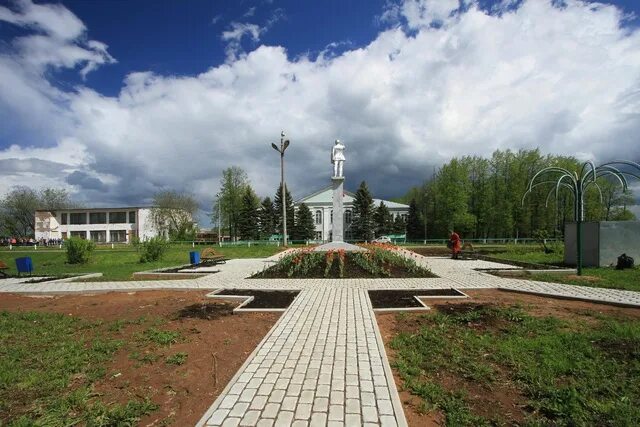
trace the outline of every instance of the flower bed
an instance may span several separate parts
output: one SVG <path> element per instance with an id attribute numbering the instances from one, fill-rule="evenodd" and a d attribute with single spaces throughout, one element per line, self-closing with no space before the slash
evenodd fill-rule
<path id="1" fill-rule="evenodd" d="M 346 252 L 342 250 L 322 252 L 316 252 L 309 248 L 282 257 L 278 263 L 252 276 L 252 278 L 428 278 L 437 277 L 428 269 L 419 265 L 413 260 L 405 257 L 387 249 L 376 245 L 368 245 L 367 251 L 357 252 Z"/>

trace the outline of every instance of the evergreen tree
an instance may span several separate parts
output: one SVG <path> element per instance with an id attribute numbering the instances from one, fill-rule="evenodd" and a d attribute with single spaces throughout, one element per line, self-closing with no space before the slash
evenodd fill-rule
<path id="1" fill-rule="evenodd" d="M 393 234 L 406 234 L 406 224 L 403 218 L 399 215 L 395 217 L 393 225 Z"/>
<path id="2" fill-rule="evenodd" d="M 412 199 L 410 203 L 406 226 L 406 231 L 407 239 L 412 240 L 417 240 L 423 238 L 424 234 L 424 227 L 422 222 L 421 222 L 417 208 L 417 204 L 415 199 Z"/>
<path id="3" fill-rule="evenodd" d="M 249 185 L 247 186 L 241 200 L 241 204 L 237 227 L 239 236 L 241 240 L 255 240 L 259 238 L 258 219 L 259 202 L 257 197 Z"/>
<path id="4" fill-rule="evenodd" d="M 259 233 L 260 239 L 268 239 L 272 235 L 276 233 L 276 214 L 275 210 L 274 205 L 270 197 L 267 197 L 262 200 L 258 215 L 258 221 Z"/>
<path id="5" fill-rule="evenodd" d="M 382 200 L 379 205 L 375 210 L 374 217 L 375 228 L 375 232 L 376 236 L 380 236 L 392 233 L 393 225 L 393 218 L 389 210 Z"/>
<path id="6" fill-rule="evenodd" d="M 294 227 L 294 218 L 295 212 L 293 202 L 291 195 L 287 186 L 285 184 L 285 205 L 287 220 L 287 234 L 290 235 L 292 234 Z M 282 190 L 281 186 L 279 186 L 276 193 L 274 201 L 275 213 L 276 217 L 277 233 L 281 235 L 283 230 L 282 223 Z"/>
<path id="7" fill-rule="evenodd" d="M 374 233 L 374 206 L 372 197 L 365 182 L 363 181 L 355 194 L 353 212 L 352 228 L 353 230 L 354 238 L 358 240 L 372 240 Z"/>
<path id="8" fill-rule="evenodd" d="M 311 212 L 309 208 L 302 202 L 298 207 L 296 213 L 295 224 L 292 235 L 293 235 L 293 240 L 309 240 L 315 238 L 315 226 L 313 217 Z"/>

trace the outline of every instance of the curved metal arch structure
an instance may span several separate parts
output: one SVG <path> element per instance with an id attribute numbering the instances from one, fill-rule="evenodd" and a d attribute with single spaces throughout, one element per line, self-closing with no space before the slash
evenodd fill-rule
<path id="1" fill-rule="evenodd" d="M 557 166 L 546 167 L 537 172 L 530 181 L 527 191 L 523 195 L 522 202 L 523 206 L 527 195 L 537 187 L 550 184 L 556 185 L 547 195 L 544 207 L 548 207 L 550 196 L 555 193 L 556 204 L 561 188 L 567 189 L 573 197 L 574 203 L 574 217 L 577 227 L 577 269 L 578 275 L 582 275 L 583 254 L 582 245 L 582 224 L 584 220 L 584 195 L 589 187 L 593 185 L 598 190 L 601 202 L 603 198 L 601 189 L 597 182 L 597 178 L 604 178 L 613 177 L 620 185 L 624 192 L 628 189 L 628 178 L 634 178 L 640 180 L 640 164 L 632 161 L 622 160 L 615 160 L 598 166 L 592 161 L 584 162 L 579 170 L 573 171 Z M 632 171 L 621 169 L 623 167 Z"/>

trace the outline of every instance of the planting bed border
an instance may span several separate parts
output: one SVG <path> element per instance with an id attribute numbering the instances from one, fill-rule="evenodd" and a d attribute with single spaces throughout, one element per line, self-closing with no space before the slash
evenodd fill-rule
<path id="1" fill-rule="evenodd" d="M 262 289 L 234 289 L 222 288 L 216 290 L 206 296 L 209 298 L 232 299 L 244 300 L 232 311 L 235 312 L 282 312 L 286 311 L 296 298 L 300 292 L 300 290 L 285 289 L 270 289 L 266 290 Z M 284 307 L 251 307 L 252 303 L 260 298 L 260 296 L 272 292 L 286 293 L 290 295 L 293 294 L 291 299 L 286 304 Z"/>
<path id="2" fill-rule="evenodd" d="M 367 291 L 374 311 L 379 312 L 410 311 L 422 311 L 432 309 L 424 303 L 421 299 L 448 299 L 469 298 L 468 295 L 456 288 L 442 288 L 440 289 L 434 288 L 432 289 L 405 289 L 401 290 L 389 289 L 372 289 Z M 376 301 L 375 297 L 376 293 L 383 294 L 397 295 L 399 297 L 412 297 L 408 300 L 416 305 L 410 306 L 380 307 L 376 307 Z"/>

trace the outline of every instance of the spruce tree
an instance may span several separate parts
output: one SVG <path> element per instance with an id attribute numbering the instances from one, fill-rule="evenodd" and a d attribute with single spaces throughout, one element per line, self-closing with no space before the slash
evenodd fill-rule
<path id="1" fill-rule="evenodd" d="M 372 197 L 365 182 L 363 181 L 355 194 L 354 202 L 352 227 L 355 239 L 360 240 L 370 240 L 373 238 L 374 226 L 374 206 Z"/>
<path id="2" fill-rule="evenodd" d="M 258 219 L 259 231 L 260 239 L 268 239 L 272 235 L 276 233 L 276 215 L 274 205 L 270 197 L 267 197 L 262 200 L 258 215 Z"/>
<path id="3" fill-rule="evenodd" d="M 238 220 L 238 233 L 241 240 L 254 240 L 258 238 L 258 214 L 259 204 L 256 196 L 250 186 L 247 186 L 242 196 L 242 200 L 240 210 L 240 214 Z"/>
<path id="4" fill-rule="evenodd" d="M 295 225 L 292 235 L 293 235 L 293 240 L 309 240 L 315 238 L 315 226 L 313 217 L 311 212 L 309 208 L 303 203 L 298 206 L 298 208 L 296 212 Z"/>
<path id="5" fill-rule="evenodd" d="M 406 232 L 406 224 L 403 218 L 399 215 L 395 217 L 393 224 L 393 234 L 405 234 Z"/>
<path id="6" fill-rule="evenodd" d="M 410 201 L 409 209 L 406 226 L 406 231 L 407 239 L 412 240 L 417 240 L 423 237 L 424 233 L 424 229 L 423 224 L 420 219 L 415 198 Z"/>
<path id="7" fill-rule="evenodd" d="M 293 202 L 291 195 L 287 186 L 285 184 L 285 204 L 287 220 L 287 233 L 289 236 L 293 232 L 294 224 L 295 219 L 294 218 L 295 212 Z M 276 193 L 274 201 L 275 213 L 276 217 L 277 233 L 281 235 L 283 230 L 282 223 L 282 191 L 281 186 L 279 186 Z"/>
<path id="8" fill-rule="evenodd" d="M 379 206 L 375 209 L 374 218 L 376 236 L 380 236 L 390 234 L 392 230 L 393 226 L 393 218 L 389 210 L 382 200 Z"/>

